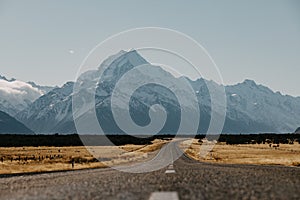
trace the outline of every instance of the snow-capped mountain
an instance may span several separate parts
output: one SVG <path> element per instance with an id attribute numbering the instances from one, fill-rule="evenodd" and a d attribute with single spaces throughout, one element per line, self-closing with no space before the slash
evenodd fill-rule
<path id="1" fill-rule="evenodd" d="M 68 132 L 68 126 L 64 124 L 66 121 L 66 124 L 73 122 L 71 100 L 72 96 L 71 96 L 74 84 L 73 82 L 68 82 L 60 88 L 56 88 L 44 95 L 39 98 L 34 102 L 26 109 L 19 113 L 18 114 L 17 118 L 29 127 L 37 131 L 35 133 L 48 133 L 61 132 L 65 133 L 65 132 L 69 133 L 74 132 L 74 125 L 72 125 L 72 129 Z M 60 126 L 58 125 L 63 124 Z"/>
<path id="2" fill-rule="evenodd" d="M 234 85 L 230 86 L 226 86 L 227 99 L 228 103 L 228 110 L 227 114 L 228 118 L 236 119 L 238 118 L 243 119 L 242 115 L 247 116 L 248 120 L 241 120 L 246 123 L 244 127 L 245 129 L 252 126 L 252 132 L 260 131 L 269 132 L 293 132 L 295 128 L 299 126 L 300 122 L 300 98 L 287 95 L 283 95 L 278 92 L 274 92 L 270 89 L 262 85 L 257 85 L 254 81 L 250 80 L 245 80 L 244 82 Z M 257 125 L 256 128 L 250 123 L 250 120 L 254 122 Z"/>
<path id="3" fill-rule="evenodd" d="M 52 87 L 40 86 L 32 82 L 28 82 L 28 83 L 14 79 L 10 79 L 10 80 L 3 76 L 0 76 L 0 110 L 5 112 L 12 116 L 14 116 L 19 112 L 25 109 L 26 108 L 33 102 L 40 97 L 45 94 L 52 89 L 54 88 Z"/>
<path id="4" fill-rule="evenodd" d="M 111 101 L 112 93 L 117 83 L 126 72 L 135 69 L 137 74 L 134 76 L 135 82 L 143 82 L 149 74 L 158 76 L 158 79 L 163 80 L 167 77 L 172 82 L 188 81 L 194 90 L 197 96 L 201 117 L 198 132 L 206 132 L 210 121 L 211 106 L 210 95 L 207 88 L 220 87 L 217 83 L 200 78 L 196 82 L 184 77 L 176 78 L 158 66 L 151 65 L 135 51 L 126 52 L 122 51 L 117 54 L 110 57 L 102 63 L 99 70 L 94 70 L 83 73 L 76 84 L 79 84 L 79 89 L 75 94 L 81 97 L 80 104 L 85 105 L 85 99 L 91 92 L 96 87 L 95 101 L 96 105 L 96 113 L 100 124 L 104 131 L 108 133 L 122 133 L 115 120 L 112 113 Z M 264 86 L 256 84 L 254 81 L 247 80 L 242 83 L 225 87 L 227 98 L 227 114 L 223 131 L 227 133 L 246 133 L 269 132 L 293 132 L 295 128 L 300 125 L 300 98 L 293 97 L 276 93 Z M 72 114 L 72 96 L 74 95 L 73 88 L 74 83 L 67 83 L 63 87 L 54 89 L 45 95 L 39 98 L 17 116 L 17 118 L 37 133 L 52 133 L 57 132 L 68 133 L 72 133 L 76 132 Z M 133 94 L 130 100 L 130 116 L 136 124 L 143 126 L 147 125 L 150 121 L 149 114 L 149 110 L 152 105 L 159 104 L 165 108 L 167 115 L 167 122 L 160 133 L 173 133 L 177 130 L 181 120 L 180 115 L 182 107 L 192 113 L 197 109 L 191 104 L 189 104 L 191 97 L 187 91 L 178 89 L 177 92 L 183 96 L 182 100 L 184 103 L 180 105 L 175 95 L 168 88 L 155 84 L 149 84 L 138 88 Z M 130 81 L 124 83 L 123 88 L 118 94 L 125 97 L 118 100 L 117 110 L 122 110 L 126 95 L 129 91 L 126 88 L 134 87 Z M 83 118 L 87 115 L 89 110 L 85 110 L 75 114 L 79 117 Z M 139 65 L 148 65 L 148 69 L 143 71 L 135 68 Z M 184 119 L 189 123 L 193 124 L 193 119 Z M 99 72 L 102 67 L 107 67 L 105 71 Z M 101 79 L 98 78 L 102 72 Z"/>

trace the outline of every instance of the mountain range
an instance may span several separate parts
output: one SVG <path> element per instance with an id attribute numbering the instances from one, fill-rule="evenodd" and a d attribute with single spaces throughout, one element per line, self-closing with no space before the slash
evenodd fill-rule
<path id="1" fill-rule="evenodd" d="M 96 86 L 95 101 L 96 113 L 100 124 L 103 130 L 108 133 L 123 133 L 114 118 L 111 105 L 111 99 L 114 88 L 123 75 L 135 68 L 138 75 L 133 77 L 137 82 L 145 80 L 150 73 L 155 75 L 162 80 L 168 77 L 172 82 L 187 81 L 192 87 L 197 95 L 199 107 L 201 115 L 198 132 L 203 133 L 207 131 L 211 117 L 211 101 L 208 88 L 217 87 L 222 87 L 216 83 L 200 78 L 196 80 L 191 80 L 186 77 L 182 77 L 176 78 L 160 67 L 152 65 L 143 58 L 136 50 L 127 52 L 123 51 L 111 56 L 104 61 L 98 69 L 85 72 L 79 78 L 77 83 L 71 82 L 67 82 L 61 87 L 51 87 L 39 86 L 31 82 L 26 83 L 13 79 L 9 80 L 4 77 L 0 77 L 0 109 L 12 116 L 24 124 L 36 133 L 76 133 L 72 110 L 72 98 L 75 94 L 81 96 L 84 103 L 84 97 L 89 95 Z M 300 123 L 300 98 L 282 94 L 278 92 L 274 92 L 267 87 L 258 84 L 251 80 L 245 80 L 244 82 L 233 85 L 224 86 L 225 88 L 227 103 L 227 110 L 225 124 L 223 130 L 224 133 L 247 133 L 270 132 L 293 132 Z M 129 109 L 131 118 L 137 125 L 144 126 L 150 123 L 149 112 L 152 105 L 159 104 L 165 108 L 167 115 L 167 120 L 160 133 L 174 133 L 178 128 L 180 121 L 181 106 L 192 111 L 196 108 L 188 104 L 190 96 L 183 90 L 178 90 L 183 96 L 184 103 L 180 105 L 175 95 L 167 88 L 157 84 L 148 84 L 138 88 L 130 99 Z M 128 93 L 126 89 L 134 86 L 130 81 L 124 84 L 124 90 L 119 92 L 120 95 Z M 141 71 L 136 67 L 140 65 L 148 65 L 147 72 Z M 75 116 L 79 118 L 85 118 L 89 110 Z M 73 88 L 75 84 L 80 84 L 79 90 L 74 93 Z M 116 106 L 116 110 L 118 110 L 122 113 L 123 106 Z M 193 119 L 186 119 L 188 123 L 193 123 Z M 118 104 L 123 105 L 125 102 L 121 99 Z M 107 69 L 102 72 L 103 66 Z"/>

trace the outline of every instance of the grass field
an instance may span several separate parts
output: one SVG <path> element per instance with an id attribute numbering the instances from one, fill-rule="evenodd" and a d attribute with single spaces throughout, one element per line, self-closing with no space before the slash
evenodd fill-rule
<path id="1" fill-rule="evenodd" d="M 162 148 L 160 147 L 167 141 L 156 139 L 149 145 L 134 145 L 112 146 L 91 146 L 85 147 L 83 146 L 67 147 L 0 147 L 0 174 L 24 173 L 31 172 L 38 172 L 76 169 L 99 168 L 131 162 L 147 159 L 150 153 Z M 74 163 L 74 169 L 72 166 L 72 160 Z"/>
<path id="2" fill-rule="evenodd" d="M 280 144 L 279 147 L 273 147 L 268 144 L 245 144 L 231 145 L 227 145 L 223 143 L 218 143 L 214 146 L 213 150 L 204 157 L 199 156 L 200 154 L 200 149 L 202 145 L 195 139 L 186 141 L 181 144 L 182 148 L 187 148 L 186 152 L 189 156 L 195 159 L 200 161 L 217 163 L 238 164 L 248 164 L 271 165 L 299 166 L 300 166 L 300 143 L 290 144 Z M 188 144 L 191 146 L 187 149 Z"/>
<path id="3" fill-rule="evenodd" d="M 90 146 L 86 147 L 82 146 L 64 147 L 0 147 L 0 174 L 8 174 L 19 173 L 52 171 L 85 169 L 90 168 L 100 168 L 148 159 L 167 142 L 167 140 L 156 139 L 149 145 L 133 145 L 111 146 Z M 185 150 L 188 155 L 196 160 L 215 163 L 238 164 L 280 165 L 293 166 L 300 166 L 300 143 L 288 144 L 280 144 L 278 148 L 270 147 L 269 144 L 248 144 L 228 145 L 224 143 L 218 143 L 214 146 L 213 150 L 204 157 L 200 157 L 200 149 L 206 147 L 205 144 L 200 144 L 197 139 L 193 139 L 182 142 L 180 145 Z M 71 165 L 73 161 L 74 166 Z"/>

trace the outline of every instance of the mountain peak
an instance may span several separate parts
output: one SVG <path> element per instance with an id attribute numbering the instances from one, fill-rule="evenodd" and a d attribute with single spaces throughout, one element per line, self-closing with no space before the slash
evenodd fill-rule
<path id="1" fill-rule="evenodd" d="M 254 80 L 246 79 L 245 79 L 243 83 L 244 84 L 252 86 L 257 86 L 256 82 Z"/>
<path id="2" fill-rule="evenodd" d="M 5 76 L 1 76 L 0 74 L 0 79 L 8 81 Z"/>
<path id="3" fill-rule="evenodd" d="M 120 50 L 119 52 L 115 54 L 110 56 L 102 62 L 99 68 L 101 68 L 105 69 L 111 65 L 112 63 L 117 62 L 118 62 L 118 60 L 126 59 L 134 65 L 137 61 L 143 63 L 149 63 L 135 50 L 133 49 L 129 51 Z"/>
<path id="4" fill-rule="evenodd" d="M 148 62 L 135 50 L 133 49 L 129 51 L 128 52 L 124 51 L 121 52 L 126 52 L 122 54 L 118 59 L 127 59 L 133 66 L 137 66 L 143 64 L 148 64 Z"/>
<path id="5" fill-rule="evenodd" d="M 69 81 L 67 82 L 62 86 L 63 88 L 66 87 L 70 87 L 71 85 L 71 88 L 74 84 L 74 82 L 73 81 Z"/>
<path id="6" fill-rule="evenodd" d="M 11 80 L 7 79 L 5 76 L 1 76 L 0 74 L 0 80 L 4 80 L 10 82 L 16 81 L 16 79 L 14 78 L 9 79 Z"/>
<path id="7" fill-rule="evenodd" d="M 105 70 L 103 73 L 103 79 L 101 80 L 108 80 L 113 81 L 111 80 L 116 80 L 121 77 L 124 73 L 137 66 L 145 64 L 149 64 L 148 63 L 136 50 L 132 50 L 127 52 L 125 51 L 121 51 L 118 53 L 114 55 L 107 58 L 107 59 L 99 66 Z"/>

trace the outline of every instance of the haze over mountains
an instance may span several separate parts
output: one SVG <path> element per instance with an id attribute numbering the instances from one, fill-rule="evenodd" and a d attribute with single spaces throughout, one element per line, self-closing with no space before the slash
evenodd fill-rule
<path id="1" fill-rule="evenodd" d="M 227 114 L 223 131 L 225 133 L 247 133 L 270 132 L 293 132 L 300 124 L 300 98 L 276 93 L 264 86 L 256 84 L 253 80 L 245 80 L 244 82 L 234 85 L 225 86 L 227 101 Z M 4 77 L 0 77 L 0 110 L 4 111 L 19 120 L 36 133 L 76 133 L 72 111 L 73 82 L 68 82 L 61 87 L 56 88 L 39 86 L 33 83 L 26 83 L 15 80 L 8 80 Z M 80 89 L 78 92 L 83 98 L 96 86 L 96 92 L 95 99 L 97 116 L 103 130 L 107 133 L 122 133 L 122 131 L 118 126 L 113 117 L 110 103 L 112 93 L 115 86 L 119 80 L 125 73 L 139 65 L 145 64 L 149 65 L 149 73 L 153 73 L 162 79 L 172 76 L 172 80 L 186 79 L 194 89 L 198 99 L 201 115 L 198 132 L 205 133 L 209 125 L 211 109 L 211 102 L 207 84 L 211 87 L 221 87 L 213 81 L 207 81 L 201 78 L 195 81 L 193 81 L 185 77 L 176 78 L 158 66 L 151 65 L 135 51 L 126 52 L 122 51 L 117 54 L 110 57 L 101 64 L 107 67 L 99 80 L 100 71 L 96 70 L 88 71 L 81 75 L 77 84 L 81 84 Z M 130 100 L 130 114 L 134 122 L 139 125 L 144 126 L 148 124 L 150 120 L 148 113 L 150 107 L 157 103 L 164 106 L 167 112 L 168 117 L 165 125 L 160 133 L 176 133 L 180 122 L 180 106 L 177 99 L 171 91 L 160 85 L 151 84 L 140 87 L 136 90 Z M 182 105 L 187 109 L 193 110 L 194 108 L 188 103 L 189 97 L 185 91 L 178 91 L 186 96 Z M 135 76 L 136 81 L 142 80 L 146 78 L 148 74 L 140 72 L 139 76 Z M 88 112 L 76 115 L 83 119 Z M 128 91 L 118 91 L 125 94 Z M 134 83 L 128 83 L 128 88 L 129 86 Z M 121 106 L 116 109 L 123 109 Z M 121 99 L 120 104 L 124 103 Z M 187 119 L 192 122 L 193 119 Z"/>

